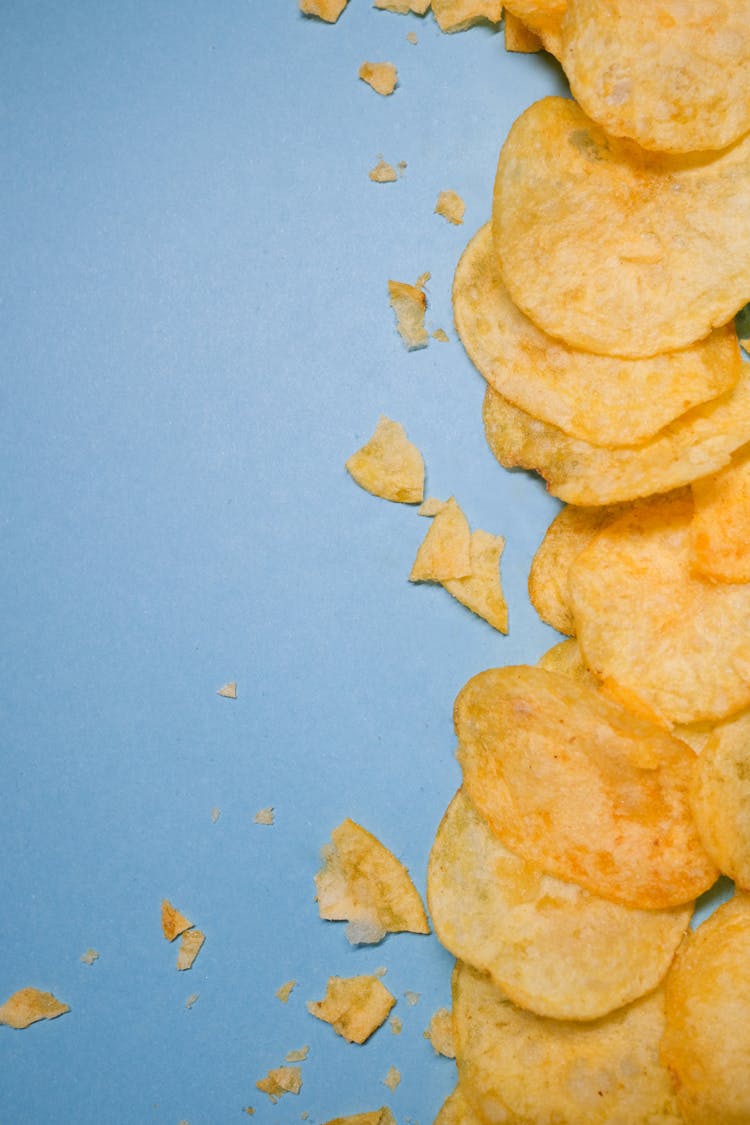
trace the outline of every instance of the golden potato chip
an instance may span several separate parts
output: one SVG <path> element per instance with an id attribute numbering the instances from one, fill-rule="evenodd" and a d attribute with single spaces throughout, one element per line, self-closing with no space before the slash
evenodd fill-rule
<path id="1" fill-rule="evenodd" d="M 693 409 L 660 431 L 652 438 L 636 447 L 604 448 L 574 438 L 523 411 L 488 387 L 484 398 L 483 413 L 486 438 L 494 456 L 506 468 L 520 467 L 535 470 L 544 478 L 550 493 L 571 504 L 590 506 L 620 502 L 672 490 L 716 471 L 726 465 L 735 451 L 750 439 L 750 374 L 743 374 L 733 390 Z"/>
<path id="2" fill-rule="evenodd" d="M 352 1115 L 329 1120 L 323 1125 L 397 1125 L 391 1110 L 383 1105 L 380 1109 L 370 1112 Z"/>
<path id="3" fill-rule="evenodd" d="M 661 1058 L 675 1079 L 678 1102 L 686 1121 L 698 1125 L 743 1125 L 750 1120 L 750 924 L 750 895 L 740 893 L 722 905 L 689 936 L 678 955 L 666 984 L 666 1026 L 661 1044 Z"/>
<path id="4" fill-rule="evenodd" d="M 466 578 L 472 574 L 471 543 L 471 533 L 466 517 L 455 499 L 451 497 L 436 513 L 416 556 L 409 578 L 413 582 L 442 582 L 446 579 Z"/>
<path id="5" fill-rule="evenodd" d="M 449 338 L 446 332 L 441 328 L 436 328 L 432 333 L 432 338 L 440 342 L 450 342 Z"/>
<path id="6" fill-rule="evenodd" d="M 0 1007 L 0 1024 L 16 1029 L 24 1029 L 37 1021 L 54 1019 L 70 1010 L 68 1005 L 56 999 L 53 994 L 29 987 L 15 992 Z"/>
<path id="7" fill-rule="evenodd" d="M 396 328 L 407 350 L 416 350 L 427 346 L 429 338 L 424 322 L 427 305 L 427 299 L 424 290 L 425 280 L 430 278 L 428 273 L 414 285 L 394 280 L 388 280 L 389 300 L 396 317 Z"/>
<path id="8" fill-rule="evenodd" d="M 750 446 L 738 452 L 725 468 L 692 484 L 694 511 L 691 526 L 692 565 L 695 571 L 704 577 L 719 582 L 750 582 Z"/>
<path id="9" fill-rule="evenodd" d="M 471 533 L 470 546 L 470 556 L 471 574 L 464 577 L 443 579 L 442 584 L 448 592 L 462 604 L 502 633 L 508 633 L 508 611 L 500 580 L 500 560 L 505 544 L 503 536 L 495 536 L 481 529 L 477 529 Z"/>
<path id="10" fill-rule="evenodd" d="M 746 710 L 717 725 L 709 735 L 697 761 L 691 798 L 692 810 L 704 847 L 722 873 L 730 877 L 741 888 L 750 889 L 750 711 Z"/>
<path id="11" fill-rule="evenodd" d="M 269 1096 L 271 1102 L 276 1103 L 282 1095 L 286 1093 L 299 1094 L 302 1086 L 301 1068 L 292 1066 L 282 1066 L 269 1070 L 266 1077 L 256 1082 L 256 1087 Z"/>
<path id="12" fill-rule="evenodd" d="M 432 0 L 432 10 L 441 31 L 449 33 L 462 31 L 477 23 L 482 22 L 498 23 L 502 16 L 503 0 Z"/>
<path id="13" fill-rule="evenodd" d="M 331 844 L 323 850 L 323 865 L 315 877 L 318 907 L 321 919 L 348 921 L 347 937 L 353 944 L 379 942 L 387 932 L 402 932 L 429 933 L 429 927 L 421 899 L 404 865 L 370 833 L 350 819 L 346 819 L 331 834 Z"/>
<path id="14" fill-rule="evenodd" d="M 349 0 L 299 0 L 299 7 L 301 12 L 305 15 L 315 17 L 330 23 L 335 23 L 343 11 Z"/>
<path id="15" fill-rule="evenodd" d="M 205 941 L 205 934 L 197 929 L 191 929 L 182 933 L 177 958 L 177 969 L 183 971 L 191 969 L 196 958 Z"/>
<path id="16" fill-rule="evenodd" d="M 505 11 L 503 19 L 504 42 L 505 50 L 509 52 L 524 53 L 536 53 L 544 47 L 541 38 L 517 17 L 509 11 Z"/>
<path id="17" fill-rule="evenodd" d="M 664 908 L 690 902 L 714 883 L 718 873 L 701 845 L 689 806 L 689 791 L 696 759 L 690 748 L 661 729 L 607 699 L 583 682 L 538 668 L 519 666 L 487 670 L 473 677 L 458 694 L 454 714 L 465 793 L 506 847 L 545 873 L 576 884 L 604 898 L 643 909 Z"/>
<path id="18" fill-rule="evenodd" d="M 460 1087 L 464 1096 L 484 1125 L 514 1122 L 566 1125 L 597 1125 L 601 1123 L 678 1125 L 682 1122 L 669 1074 L 659 1061 L 658 1048 L 665 1021 L 663 987 L 600 1020 L 585 1022 L 551 1020 L 517 1008 L 487 978 L 459 961 L 453 979 L 454 1026 Z"/>
<path id="19" fill-rule="evenodd" d="M 679 157 L 649 153 L 629 142 L 610 137 L 570 99 L 550 96 L 532 105 L 516 120 L 500 153 L 493 202 L 493 237 L 502 275 L 512 299 L 539 327 L 579 348 L 609 355 L 648 356 L 684 347 L 731 320 L 750 292 L 750 253 L 737 251 L 750 242 L 750 210 L 747 206 L 747 185 L 750 174 L 750 136 L 718 154 Z"/>
<path id="20" fill-rule="evenodd" d="M 423 497 L 424 483 L 424 463 L 421 453 L 414 444 L 409 441 L 401 424 L 382 415 L 370 440 L 346 461 L 345 467 L 358 485 L 370 493 L 384 499 L 402 503 L 420 503 Z"/>
<path id="21" fill-rule="evenodd" d="M 366 61 L 359 67 L 358 77 L 379 94 L 383 96 L 391 95 L 395 89 L 398 79 L 396 66 L 389 62 L 372 62 Z"/>
<path id="22" fill-rule="evenodd" d="M 558 57 L 560 53 L 561 23 L 566 9 L 567 0 L 511 0 L 504 4 L 504 15 L 507 20 L 509 14 L 519 21 L 540 38 L 546 50 Z"/>
<path id="23" fill-rule="evenodd" d="M 164 937 L 171 942 L 186 930 L 191 929 L 194 924 L 190 921 L 167 900 L 163 898 L 161 906 L 161 921 Z"/>
<path id="24" fill-rule="evenodd" d="M 602 529 L 575 559 L 569 570 L 569 587 L 576 633 L 585 662 L 601 680 L 614 681 L 670 721 L 684 724 L 722 718 L 750 704 L 750 584 L 714 584 L 692 574 L 690 532 L 693 500 L 687 491 L 633 509 Z"/>
<path id="25" fill-rule="evenodd" d="M 449 1058 L 455 1058 L 455 1051 L 453 1041 L 452 1014 L 449 1009 L 441 1008 L 433 1013 L 428 1027 L 424 1032 L 424 1037 L 429 1040 L 436 1054 Z"/>
<path id="26" fill-rule="evenodd" d="M 395 998 L 375 975 L 363 975 L 349 978 L 332 977 L 328 980 L 325 998 L 320 1001 L 309 1001 L 306 1008 L 313 1016 L 330 1024 L 337 1033 L 349 1042 L 362 1044 L 384 1023 L 395 1003 Z"/>
<path id="27" fill-rule="evenodd" d="M 572 436 L 595 445 L 619 447 L 642 443 L 692 408 L 736 387 L 743 367 L 733 324 L 717 330 L 695 345 L 648 359 L 622 359 L 580 351 L 545 334 L 514 305 L 499 275 L 489 223 L 472 238 L 458 263 L 453 284 L 453 305 L 457 330 L 470 359 L 493 389 L 526 412 Z"/>
<path id="28" fill-rule="evenodd" d="M 225 698 L 236 699 L 237 697 L 237 682 L 233 681 L 224 685 L 219 689 L 218 689 L 216 694 Z"/>
<path id="29" fill-rule="evenodd" d="M 463 218 L 465 211 L 465 204 L 462 198 L 454 191 L 440 191 L 434 212 L 444 217 L 449 222 L 455 225 L 459 225 L 463 223 Z"/>
<path id="30" fill-rule="evenodd" d="M 538 1014 L 563 1019 L 595 1019 L 633 1000 L 655 987 L 666 973 L 690 920 L 692 905 L 664 910 L 638 910 L 605 900 L 571 883 L 546 875 L 506 848 L 460 790 L 449 806 L 432 847 L 428 872 L 428 904 L 438 939 L 454 956 L 489 974 L 495 983 L 513 1002 Z"/>
<path id="31" fill-rule="evenodd" d="M 433 497 L 428 497 L 421 504 L 417 511 L 417 515 L 428 517 L 434 517 L 442 510 L 446 502 Z"/>
<path id="32" fill-rule="evenodd" d="M 474 1112 L 464 1095 L 459 1085 L 447 1098 L 434 1121 L 434 1125 L 482 1125 L 482 1121 Z"/>
<path id="33" fill-rule="evenodd" d="M 431 0 L 374 0 L 373 7 L 383 10 L 398 14 L 405 14 L 412 13 L 418 15 L 424 15 L 430 7 Z M 407 39 L 410 37 L 407 33 Z"/>
<path id="34" fill-rule="evenodd" d="M 395 168 L 380 157 L 377 164 L 370 170 L 369 175 L 370 180 L 380 183 L 395 182 L 397 179 L 397 174 Z"/>
<path id="35" fill-rule="evenodd" d="M 661 0 L 657 5 L 635 0 L 569 0 L 562 26 L 560 59 L 570 83 L 573 95 L 589 116 L 614 136 L 631 138 L 644 148 L 677 153 L 725 148 L 750 130 L 750 28 L 747 3 L 730 0 L 713 0 L 709 3 L 685 5 L 684 0 Z"/>

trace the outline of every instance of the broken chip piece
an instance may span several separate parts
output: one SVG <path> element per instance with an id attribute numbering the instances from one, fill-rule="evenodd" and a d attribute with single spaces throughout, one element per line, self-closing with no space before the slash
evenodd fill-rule
<path id="1" fill-rule="evenodd" d="M 307 1009 L 315 1017 L 330 1024 L 336 1033 L 349 1042 L 362 1044 L 384 1023 L 396 1002 L 395 998 L 375 975 L 361 975 L 349 978 L 333 977 L 329 978 L 324 1000 L 307 1002 Z"/>
<path id="2" fill-rule="evenodd" d="M 99 958 L 100 954 L 94 949 L 89 948 L 80 956 L 80 961 L 90 966 L 94 964 Z"/>
<path id="3" fill-rule="evenodd" d="M 504 46 L 506 51 L 517 53 L 536 53 L 543 49 L 542 39 L 514 14 L 506 10 L 503 17 Z"/>
<path id="4" fill-rule="evenodd" d="M 360 487 L 381 498 L 405 504 L 421 503 L 424 492 L 424 461 L 418 448 L 408 439 L 403 425 L 382 415 L 370 440 L 346 461 L 345 468 Z"/>
<path id="5" fill-rule="evenodd" d="M 435 511 L 434 518 L 417 553 L 409 578 L 413 582 L 441 582 L 446 579 L 465 578 L 472 574 L 471 555 L 471 534 L 467 519 L 454 497 L 450 498 Z"/>
<path id="6" fill-rule="evenodd" d="M 178 953 L 176 965 L 178 970 L 183 971 L 191 969 L 196 958 L 205 941 L 205 934 L 199 930 L 192 928 L 182 933 Z"/>
<path id="7" fill-rule="evenodd" d="M 401 1073 L 396 1067 L 391 1066 L 388 1071 L 385 1078 L 383 1079 L 383 1083 L 392 1091 L 394 1091 L 400 1083 L 401 1079 Z"/>
<path id="8" fill-rule="evenodd" d="M 388 281 L 389 300 L 396 317 L 396 328 L 407 350 L 416 350 L 426 347 L 429 341 L 429 336 L 424 324 L 427 302 L 424 286 L 430 275 L 426 274 L 413 285 L 392 279 Z"/>
<path id="9" fill-rule="evenodd" d="M 219 689 L 218 689 L 216 694 L 224 698 L 235 699 L 237 698 L 237 682 L 233 681 L 224 685 Z"/>
<path id="10" fill-rule="evenodd" d="M 447 1058 L 455 1058 L 455 1049 L 453 1039 L 452 1012 L 445 1008 L 441 1008 L 433 1013 L 428 1027 L 424 1032 L 424 1037 L 429 1040 L 435 1052 Z"/>
<path id="11" fill-rule="evenodd" d="M 60 1001 L 51 993 L 28 987 L 15 992 L 0 1007 L 0 1024 L 16 1029 L 24 1029 L 37 1021 L 54 1019 L 71 1010 L 68 1005 Z"/>
<path id="12" fill-rule="evenodd" d="M 326 22 L 335 23 L 343 11 L 349 0 L 299 0 L 300 11 L 305 15 L 318 18 Z"/>
<path id="13" fill-rule="evenodd" d="M 288 1093 L 298 1095 L 302 1086 L 301 1068 L 294 1066 L 283 1066 L 269 1070 L 266 1077 L 257 1081 L 256 1086 L 259 1090 L 267 1094 L 272 1102 L 276 1103 L 283 1094 Z"/>
<path id="14" fill-rule="evenodd" d="M 470 548 L 471 574 L 465 577 L 444 579 L 441 584 L 458 601 L 502 633 L 508 633 L 508 611 L 500 580 L 500 560 L 505 544 L 504 537 L 493 535 L 481 529 L 477 529 L 471 533 Z"/>
<path id="15" fill-rule="evenodd" d="M 450 33 L 463 31 L 480 22 L 500 23 L 503 7 L 502 0 L 432 0 L 432 10 L 441 32 Z"/>
<path id="16" fill-rule="evenodd" d="M 325 1122 L 324 1125 L 397 1125 L 391 1110 L 384 1106 L 379 1109 L 369 1112 L 351 1115 L 344 1117 L 338 1117 Z"/>
<path id="17" fill-rule="evenodd" d="M 297 983 L 296 980 L 289 980 L 283 984 L 276 990 L 275 995 L 282 1003 L 287 1003 L 292 992 Z"/>
<path id="18" fill-rule="evenodd" d="M 452 224 L 459 225 L 463 223 L 463 218 L 465 211 L 465 204 L 462 198 L 453 190 L 440 191 L 435 208 L 435 213 L 440 215 Z"/>
<path id="19" fill-rule="evenodd" d="M 390 164 L 380 157 L 376 165 L 369 171 L 369 177 L 373 182 L 382 183 L 395 182 L 397 179 L 396 169 Z"/>
<path id="20" fill-rule="evenodd" d="M 398 78 L 396 66 L 389 62 L 366 62 L 359 67 L 358 77 L 379 94 L 383 96 L 388 96 L 392 94 L 397 84 Z"/>
<path id="21" fill-rule="evenodd" d="M 167 899 L 163 899 L 161 906 L 161 923 L 164 936 L 170 943 L 183 932 L 192 928 L 193 923 L 170 903 Z"/>
<path id="22" fill-rule="evenodd" d="M 418 15 L 424 15 L 430 7 L 431 0 L 374 0 L 373 7 L 380 10 L 385 10 L 397 14 L 405 14 L 412 13 Z M 409 39 L 409 35 L 415 33 L 407 33 L 407 39 Z"/>

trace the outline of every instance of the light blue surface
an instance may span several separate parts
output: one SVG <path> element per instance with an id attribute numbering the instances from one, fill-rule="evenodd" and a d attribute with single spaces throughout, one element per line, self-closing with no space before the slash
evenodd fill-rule
<path id="1" fill-rule="evenodd" d="M 318 920 L 312 880 L 320 847 L 343 816 L 357 818 L 407 863 L 422 892 L 431 839 L 458 779 L 450 710 L 458 688 L 482 667 L 533 660 L 556 639 L 527 603 L 529 560 L 556 508 L 537 479 L 499 469 L 484 443 L 480 412 L 483 388 L 453 333 L 449 289 L 459 253 L 488 215 L 498 149 L 514 117 L 536 97 L 563 89 L 557 68 L 544 57 L 508 55 L 489 27 L 443 36 L 432 21 L 374 11 L 365 0 L 353 0 L 335 27 L 302 18 L 291 0 L 30 3 L 3 4 L 0 190 L 5 227 L 2 244 L 2 758 L 0 1000 L 24 985 L 50 989 L 72 1012 L 19 1033 L 0 1028 L 0 1123 L 238 1123 L 252 1104 L 257 1124 L 326 1119 L 390 1104 L 399 1122 L 428 1125 L 456 1079 L 453 1063 L 435 1057 L 422 1034 L 434 1009 L 449 1002 L 450 959 L 433 937 L 391 936 L 380 947 L 351 950 L 340 927 Z M 401 421 L 425 455 L 430 495 L 456 495 L 473 525 L 507 536 L 502 575 L 510 609 L 510 634 L 503 638 L 437 588 L 411 586 L 406 579 L 427 521 L 358 490 L 342 467 L 384 413 Z M 385 1026 L 365 1047 L 350 1046 L 305 1012 L 305 1001 L 322 997 L 328 975 L 369 971 L 383 964 L 405 1028 L 398 1038 Z M 411 281 L 430 270 L 428 326 L 446 328 L 452 340 L 409 355 L 394 331 L 386 280 Z M 206 944 L 190 973 L 178 973 L 158 920 L 165 895 L 207 933 Z M 272 1106 L 254 1082 L 301 1045 L 310 1044 L 302 1093 Z M 393 97 L 382 99 L 356 78 L 364 59 L 394 61 L 401 79 Z M 457 190 L 467 203 L 465 224 L 455 228 L 433 213 L 439 190 Z M 397 184 L 373 185 L 366 175 L 379 156 L 409 165 Z M 300 982 L 285 1006 L 273 994 L 290 977 Z M 275 806 L 274 827 L 253 824 L 257 809 Z M 381 1082 L 392 1065 L 403 1078 L 393 1095 Z M 229 679 L 239 682 L 236 702 L 214 694 Z M 102 955 L 90 968 L 78 959 L 91 946 Z M 408 989 L 422 994 L 412 1009 L 402 996 Z"/>

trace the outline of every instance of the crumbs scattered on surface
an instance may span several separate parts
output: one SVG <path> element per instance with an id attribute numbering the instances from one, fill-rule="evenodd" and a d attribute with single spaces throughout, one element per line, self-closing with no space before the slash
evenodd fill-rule
<path id="1" fill-rule="evenodd" d="M 438 341 L 443 342 L 449 342 L 449 337 L 445 331 L 441 328 L 436 328 L 432 334 L 432 338 Z"/>

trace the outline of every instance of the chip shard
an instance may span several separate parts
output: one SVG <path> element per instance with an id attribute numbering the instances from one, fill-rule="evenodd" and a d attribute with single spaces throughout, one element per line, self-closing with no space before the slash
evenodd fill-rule
<path id="1" fill-rule="evenodd" d="M 268 1095 L 272 1103 L 278 1102 L 279 1098 L 286 1093 L 298 1095 L 302 1087 L 301 1068 L 294 1066 L 281 1066 L 268 1071 L 266 1077 L 257 1081 L 256 1088 Z"/>
<path id="2" fill-rule="evenodd" d="M 418 350 L 427 346 L 430 337 L 425 326 L 425 319 L 427 300 L 424 288 L 425 280 L 429 278 L 428 273 L 414 285 L 391 279 L 388 282 L 389 300 L 396 317 L 396 328 L 407 350 Z"/>
<path id="3" fill-rule="evenodd" d="M 14 993 L 0 1007 L 0 1024 L 18 1030 L 23 1029 L 40 1020 L 52 1020 L 70 1011 L 70 1007 L 56 998 L 53 994 L 29 986 Z"/>
<path id="4" fill-rule="evenodd" d="M 329 978 L 324 1000 L 307 1002 L 307 1009 L 315 1017 L 330 1024 L 336 1033 L 351 1043 L 362 1044 L 384 1023 L 396 1002 L 395 998 L 375 975 L 361 975 L 349 978 L 333 977 Z"/>
<path id="5" fill-rule="evenodd" d="M 176 966 L 179 971 L 183 971 L 191 969 L 196 958 L 205 941 L 205 934 L 200 930 L 192 928 L 182 933 L 177 957 Z"/>
<path id="6" fill-rule="evenodd" d="M 371 438 L 345 462 L 345 468 L 360 487 L 378 497 L 395 502 L 409 504 L 419 503 L 423 500 L 425 471 L 424 462 L 421 452 L 408 438 L 404 427 L 398 422 L 381 415 Z"/>
<path id="7" fill-rule="evenodd" d="M 359 67 L 358 77 L 376 92 L 382 96 L 388 96 L 392 94 L 396 87 L 398 80 L 397 68 L 391 62 L 372 62 L 366 61 Z"/>
<path id="8" fill-rule="evenodd" d="M 192 928 L 193 923 L 167 900 L 163 898 L 161 906 L 161 921 L 162 929 L 165 939 L 171 942 L 183 932 Z"/>

